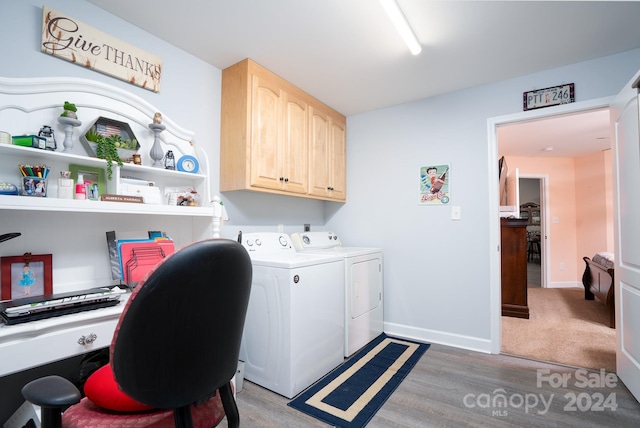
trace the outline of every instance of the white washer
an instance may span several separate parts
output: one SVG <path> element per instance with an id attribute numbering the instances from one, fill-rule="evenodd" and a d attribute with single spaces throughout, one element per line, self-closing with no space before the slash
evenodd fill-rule
<path id="1" fill-rule="evenodd" d="M 252 261 L 253 271 L 252 287 L 240 352 L 240 360 L 244 361 L 244 377 L 249 380 L 288 398 L 292 398 L 339 365 L 344 361 L 344 259 L 337 255 L 302 254 L 295 251 L 288 235 L 281 233 L 252 233 L 243 235 L 242 244 L 248 251 Z"/>
<path id="2" fill-rule="evenodd" d="M 338 254 L 345 259 L 345 331 L 344 356 L 348 357 L 367 344 L 383 332 L 383 253 L 381 248 L 351 247 L 343 247 L 339 238 L 334 232 L 313 232 L 295 233 L 291 235 L 292 242 L 297 251 L 308 254 Z"/>

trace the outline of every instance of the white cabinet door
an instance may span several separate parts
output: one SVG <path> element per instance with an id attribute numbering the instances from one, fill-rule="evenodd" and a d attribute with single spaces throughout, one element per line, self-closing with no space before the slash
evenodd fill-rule
<path id="1" fill-rule="evenodd" d="M 640 221 L 640 197 L 640 150 L 638 90 L 629 83 L 620 93 L 611 105 L 611 113 L 612 135 L 614 139 L 613 151 L 614 169 L 614 190 L 617 194 L 615 208 L 615 250 L 616 255 L 615 278 L 615 296 L 617 339 L 616 359 L 618 376 L 636 398 L 640 400 L 640 341 L 638 341 L 638 330 L 640 326 Z M 631 82 L 638 82 L 640 71 Z"/>

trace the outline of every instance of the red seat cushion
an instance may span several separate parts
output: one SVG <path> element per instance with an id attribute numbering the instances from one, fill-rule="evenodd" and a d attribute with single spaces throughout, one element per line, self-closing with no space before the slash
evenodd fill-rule
<path id="1" fill-rule="evenodd" d="M 96 405 L 102 408 L 122 412 L 136 412 L 152 410 L 153 408 L 136 401 L 120 390 L 114 378 L 110 364 L 106 364 L 91 375 L 87 380 L 84 387 L 85 395 Z"/>

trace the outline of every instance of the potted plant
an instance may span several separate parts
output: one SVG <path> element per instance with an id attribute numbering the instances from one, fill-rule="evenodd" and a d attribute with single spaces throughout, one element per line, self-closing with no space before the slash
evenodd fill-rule
<path id="1" fill-rule="evenodd" d="M 121 167 L 123 163 L 118 153 L 117 148 L 121 144 L 121 139 L 120 135 L 116 134 L 106 137 L 97 133 L 95 129 L 92 128 L 86 133 L 85 138 L 89 141 L 96 143 L 96 155 L 98 158 L 105 159 L 107 164 L 107 177 L 110 181 L 112 178 L 112 165 L 114 161 Z"/>

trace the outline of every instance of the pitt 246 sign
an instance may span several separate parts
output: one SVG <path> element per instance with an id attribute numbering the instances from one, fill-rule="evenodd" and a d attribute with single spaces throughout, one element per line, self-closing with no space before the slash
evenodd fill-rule
<path id="1" fill-rule="evenodd" d="M 159 92 L 162 68 L 161 59 L 113 37 L 47 6 L 43 6 L 43 15 L 41 48 L 42 52 L 103 73 L 155 92 Z"/>
<path id="2" fill-rule="evenodd" d="M 571 103 L 575 101 L 575 90 L 574 83 L 571 83 L 563 85 L 536 90 L 523 93 L 523 111 L 563 104 Z"/>

